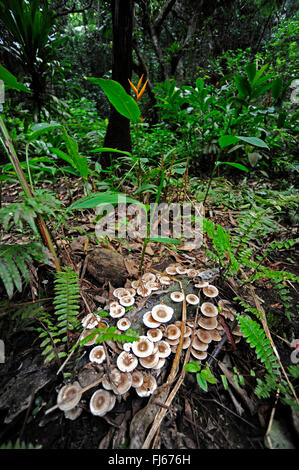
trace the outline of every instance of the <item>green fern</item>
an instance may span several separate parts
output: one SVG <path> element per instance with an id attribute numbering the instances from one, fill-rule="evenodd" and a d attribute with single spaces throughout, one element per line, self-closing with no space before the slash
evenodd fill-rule
<path id="1" fill-rule="evenodd" d="M 67 355 L 65 348 L 65 342 L 69 350 L 69 335 L 72 331 L 77 330 L 80 324 L 77 318 L 79 307 L 79 281 L 77 273 L 69 267 L 65 267 L 61 272 L 56 273 L 55 285 L 54 290 L 55 291 L 54 308 L 55 319 L 50 319 L 47 315 L 39 319 L 41 325 L 38 329 L 39 333 L 39 337 L 42 341 L 40 345 L 42 351 L 42 355 L 45 356 L 45 363 L 50 362 L 55 358 L 59 363 L 59 359 Z"/>
<path id="2" fill-rule="evenodd" d="M 24 449 L 40 449 L 43 447 L 40 445 L 34 445 L 30 443 L 26 444 L 26 443 L 17 439 L 15 443 L 12 443 L 10 440 L 8 443 L 0 445 L 0 449 L 6 450 Z"/>
<path id="3" fill-rule="evenodd" d="M 22 280 L 29 283 L 30 277 L 30 273 L 28 265 L 30 263 L 34 260 L 47 263 L 48 261 L 45 249 L 40 243 L 36 242 L 22 245 L 8 245 L 0 244 L 0 278 L 3 283 L 9 298 L 12 298 L 15 288 L 18 292 L 22 292 Z"/>
<path id="4" fill-rule="evenodd" d="M 236 314 L 239 323 L 242 331 L 246 340 L 255 351 L 257 358 L 265 365 L 266 369 L 270 375 L 277 375 L 279 372 L 279 364 L 273 350 L 272 346 L 263 329 L 256 321 L 247 316 Z"/>

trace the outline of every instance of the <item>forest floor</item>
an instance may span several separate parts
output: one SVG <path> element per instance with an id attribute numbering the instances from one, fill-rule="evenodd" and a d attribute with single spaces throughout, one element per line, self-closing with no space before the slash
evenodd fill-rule
<path id="1" fill-rule="evenodd" d="M 18 318 L 11 319 L 12 309 L 38 301 L 42 289 L 44 298 L 51 297 L 52 275 L 48 266 L 40 265 L 32 269 L 32 280 L 21 295 L 17 293 L 11 301 L 7 310 L 0 309 L 0 323 L 1 337 L 5 343 L 5 363 L 0 365 L 0 391 L 7 396 L 6 403 L 0 400 L 0 445 L 17 440 L 47 449 L 127 449 L 130 444 L 130 424 L 136 413 L 147 405 L 149 398 L 140 398 L 131 390 L 125 400 L 117 401 L 113 410 L 101 419 L 90 413 L 87 400 L 82 402 L 83 413 L 75 420 L 66 419 L 63 412 L 58 409 L 46 414 L 47 410 L 56 404 L 57 392 L 64 383 L 62 373 L 57 375 L 58 365 L 44 365 L 36 332 L 32 324 L 28 325 Z M 211 370 L 217 380 L 216 384 L 209 385 L 207 393 L 196 382 L 195 374 L 187 373 L 161 423 L 155 445 L 159 449 L 264 449 L 268 447 L 265 437 L 269 423 L 278 425 L 288 448 L 297 448 L 299 434 L 298 415 L 274 396 L 259 400 L 254 393 L 256 379 L 251 372 L 255 371 L 257 376 L 263 376 L 263 368 L 257 361 L 255 353 L 242 337 L 235 349 L 229 340 L 224 343 L 211 365 Z M 86 254 L 86 235 L 90 235 L 89 248 L 93 243 L 94 226 L 91 218 L 84 215 L 69 220 L 57 240 L 64 264 L 73 264 L 81 275 L 81 286 L 86 300 L 92 310 L 100 305 L 97 299 L 109 296 L 114 281 L 99 284 L 84 269 Z M 289 343 L 295 338 L 299 338 L 299 319 L 295 309 L 299 299 L 296 288 L 291 288 L 292 298 L 293 322 L 287 320 L 277 294 L 266 280 L 261 279 L 255 283 L 255 293 L 262 301 L 264 308 L 275 310 L 275 321 L 271 326 L 272 335 L 281 360 L 285 367 L 291 365 L 290 357 L 292 350 Z M 174 262 L 189 263 L 192 258 L 192 267 L 200 267 L 203 256 L 203 249 L 181 253 L 173 251 L 160 244 L 150 242 L 145 259 L 145 272 L 153 269 L 161 271 Z M 276 255 L 272 254 L 269 263 L 280 270 L 287 270 L 298 275 L 298 252 L 295 246 Z M 117 240 L 111 240 L 109 249 L 116 251 L 132 262 L 132 266 L 138 266 L 141 254 L 142 243 L 122 244 Z M 226 210 L 209 206 L 208 215 L 215 223 L 219 222 L 227 228 L 232 227 L 233 214 Z M 245 378 L 245 385 L 237 386 L 231 378 L 233 373 L 227 375 L 229 386 L 227 391 L 222 384 L 220 364 L 226 366 L 226 370 L 236 371 Z M 19 188 L 16 184 L 6 184 L 2 192 L 2 204 L 18 201 Z M 236 294 L 232 286 L 216 278 L 214 283 L 219 289 L 222 298 L 232 301 Z M 12 233 L 2 234 L 2 243 L 23 243 L 30 239 L 30 234 Z M 55 186 L 55 192 L 63 202 L 69 203 L 69 195 L 65 181 Z M 65 370 L 78 370 L 85 360 L 80 357 L 77 363 L 71 360 Z M 72 182 L 72 194 L 75 199 L 81 195 L 80 182 Z M 86 305 L 82 302 L 81 319 L 87 314 Z M 24 396 L 22 405 L 17 393 L 19 389 Z M 167 373 L 160 377 L 164 381 L 171 366 L 169 360 Z M 294 227 L 284 226 L 285 231 L 294 231 Z M 186 351 L 182 351 L 180 362 L 181 366 Z"/>

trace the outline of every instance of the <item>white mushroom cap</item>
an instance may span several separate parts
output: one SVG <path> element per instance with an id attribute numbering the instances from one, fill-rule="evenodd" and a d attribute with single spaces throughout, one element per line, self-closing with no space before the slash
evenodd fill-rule
<path id="1" fill-rule="evenodd" d="M 143 274 L 142 278 L 141 278 L 144 283 L 151 282 L 151 281 L 155 281 L 156 279 L 156 275 L 153 273 L 148 272 L 148 273 Z"/>
<path id="2" fill-rule="evenodd" d="M 125 307 L 132 306 L 134 304 L 135 300 L 133 296 L 127 295 L 122 297 L 121 296 L 120 301 L 119 299 L 121 305 Z"/>
<path id="3" fill-rule="evenodd" d="M 60 390 L 57 397 L 57 404 L 59 408 L 63 411 L 67 411 L 72 409 L 76 407 L 76 406 L 79 402 L 81 398 L 82 393 L 81 392 L 81 387 L 79 383 L 80 382 L 75 381 L 74 383 L 63 386 Z"/>
<path id="4" fill-rule="evenodd" d="M 174 311 L 172 308 L 163 304 L 158 304 L 152 308 L 152 317 L 157 321 L 163 323 L 170 321 L 173 315 Z"/>
<path id="5" fill-rule="evenodd" d="M 112 301 L 109 305 L 109 310 L 114 309 L 120 306 L 119 302 L 117 301 Z"/>
<path id="6" fill-rule="evenodd" d="M 151 375 L 144 375 L 144 378 L 142 386 L 137 388 L 136 389 L 137 394 L 141 397 L 147 397 L 151 395 L 155 390 L 157 387 L 156 379 Z"/>
<path id="7" fill-rule="evenodd" d="M 133 296 L 133 298 L 136 294 L 136 290 L 132 287 L 128 288 L 125 289 L 128 291 L 128 295 Z"/>
<path id="8" fill-rule="evenodd" d="M 193 294 L 188 294 L 186 297 L 187 304 L 188 303 L 192 305 L 197 305 L 199 302 L 199 297 Z"/>
<path id="9" fill-rule="evenodd" d="M 174 340 L 166 338 L 165 337 L 165 341 L 171 346 L 175 346 L 179 344 L 180 340 L 180 338 L 174 339 Z"/>
<path id="10" fill-rule="evenodd" d="M 209 331 L 210 334 L 213 341 L 217 341 L 215 342 L 221 341 L 222 338 L 218 330 L 216 329 Z"/>
<path id="11" fill-rule="evenodd" d="M 76 419 L 81 415 L 83 410 L 80 406 L 76 406 L 76 407 L 69 410 L 64 411 L 64 415 L 66 419 L 68 419 L 72 420 L 72 421 Z"/>
<path id="12" fill-rule="evenodd" d="M 196 280 L 196 284 L 193 286 L 197 288 L 202 288 L 207 286 L 209 285 L 208 281 L 198 280 Z"/>
<path id="13" fill-rule="evenodd" d="M 158 282 L 157 280 L 155 281 L 150 281 L 146 283 L 145 282 L 145 286 L 149 288 L 150 289 L 152 290 L 150 291 L 157 291 L 159 288 L 160 287 Z"/>
<path id="14" fill-rule="evenodd" d="M 159 357 L 158 363 L 154 366 L 153 365 L 152 369 L 157 370 L 161 369 L 164 365 L 166 361 L 166 359 L 164 358 Z"/>
<path id="15" fill-rule="evenodd" d="M 142 372 L 139 371 L 135 369 L 131 374 L 132 378 L 132 387 L 136 388 L 140 387 L 143 383 L 143 379 L 144 380 Z"/>
<path id="16" fill-rule="evenodd" d="M 192 332 L 192 328 L 190 326 L 186 325 L 185 328 L 184 333 L 184 337 L 188 337 L 191 336 Z"/>
<path id="17" fill-rule="evenodd" d="M 190 346 L 191 342 L 191 336 L 186 336 L 185 338 L 184 336 L 182 347 L 182 349 L 186 349 Z"/>
<path id="18" fill-rule="evenodd" d="M 184 274 L 188 273 L 187 272 L 187 268 L 184 267 L 180 265 L 176 266 L 176 272 L 181 275 Z"/>
<path id="19" fill-rule="evenodd" d="M 142 297 L 148 297 L 151 293 L 151 288 L 144 284 L 144 285 L 139 286 L 137 290 L 137 294 Z"/>
<path id="20" fill-rule="evenodd" d="M 197 336 L 199 339 L 201 341 L 205 343 L 209 344 L 212 340 L 213 339 L 211 334 L 213 330 L 209 331 L 199 328 L 196 332 Z"/>
<path id="21" fill-rule="evenodd" d="M 166 271 L 166 273 L 172 276 L 175 276 L 177 273 L 176 267 L 172 265 L 170 266 L 168 266 L 165 271 Z"/>
<path id="22" fill-rule="evenodd" d="M 110 308 L 110 312 L 109 312 L 111 317 L 114 318 L 118 318 L 122 317 L 125 313 L 126 311 L 124 306 L 120 305 L 117 306 L 113 308 Z"/>
<path id="23" fill-rule="evenodd" d="M 160 357 L 158 352 L 154 353 L 149 356 L 145 357 L 140 357 L 139 360 L 140 365 L 145 368 L 152 368 L 158 364 L 159 360 Z"/>
<path id="24" fill-rule="evenodd" d="M 187 276 L 189 277 L 193 277 L 197 276 L 198 272 L 198 270 L 191 268 L 192 269 L 188 269 L 187 272 Z"/>
<path id="25" fill-rule="evenodd" d="M 161 324 L 161 323 L 156 321 L 152 316 L 152 312 L 150 310 L 143 315 L 143 322 L 147 327 L 153 329 L 151 328 L 156 328 L 160 326 Z"/>
<path id="26" fill-rule="evenodd" d="M 182 302 L 184 299 L 184 295 L 183 293 L 179 291 L 175 291 L 170 294 L 171 300 L 175 302 Z"/>
<path id="27" fill-rule="evenodd" d="M 171 353 L 171 349 L 169 343 L 167 343 L 167 342 L 163 340 L 157 343 L 158 349 L 158 353 L 160 357 L 164 358 L 168 357 Z"/>
<path id="28" fill-rule="evenodd" d="M 134 290 L 138 290 L 137 289 L 141 283 L 140 280 L 135 280 L 131 282 L 131 285 Z"/>
<path id="29" fill-rule="evenodd" d="M 165 336 L 170 340 L 175 340 L 179 338 L 181 334 L 181 332 L 179 328 L 174 324 L 169 324 L 171 325 L 168 325 L 165 332 Z"/>
<path id="30" fill-rule="evenodd" d="M 234 328 L 234 330 L 232 332 L 233 335 L 238 336 L 244 336 L 244 334 L 241 330 L 241 328 L 239 324 Z"/>
<path id="31" fill-rule="evenodd" d="M 128 372 L 119 372 L 119 375 L 113 374 L 113 378 L 112 389 L 115 394 L 119 394 L 120 395 L 124 394 L 131 388 L 132 382 L 132 378 L 130 373 Z"/>
<path id="32" fill-rule="evenodd" d="M 103 416 L 113 408 L 115 403 L 115 397 L 113 394 L 106 390 L 101 389 L 94 392 L 90 400 L 89 406 L 92 414 L 98 416 L 102 417 Z"/>
<path id="33" fill-rule="evenodd" d="M 154 347 L 154 342 L 150 341 L 148 337 L 144 336 L 140 336 L 138 341 L 133 342 L 132 347 L 132 352 L 138 357 L 145 357 L 149 356 L 153 353 Z"/>
<path id="34" fill-rule="evenodd" d="M 209 284 L 209 285 L 203 288 L 203 293 L 208 297 L 214 297 L 218 296 L 219 292 L 217 288 L 217 287 L 214 286 Z"/>
<path id="35" fill-rule="evenodd" d="M 89 360 L 92 362 L 99 364 L 101 364 L 106 358 L 105 350 L 103 346 L 101 345 L 97 345 L 99 346 L 96 346 L 90 351 L 89 356 Z"/>
<path id="36" fill-rule="evenodd" d="M 91 329 L 97 327 L 99 319 L 97 316 L 92 313 L 90 313 L 83 318 L 81 323 L 84 328 Z"/>
<path id="37" fill-rule="evenodd" d="M 211 317 L 199 316 L 198 321 L 199 326 L 207 330 L 212 330 L 216 328 L 218 324 L 217 319 L 216 317 Z"/>
<path id="38" fill-rule="evenodd" d="M 84 343 L 84 346 L 90 346 L 94 344 L 95 344 L 98 334 L 98 333 L 95 329 L 93 335 L 93 330 L 89 330 L 87 329 L 83 331 L 80 336 L 80 340 L 82 340 L 86 338 L 87 336 L 91 336 L 91 339 Z"/>
<path id="39" fill-rule="evenodd" d="M 147 335 L 152 342 L 156 342 L 161 340 L 163 335 L 162 331 L 158 328 L 153 328 L 155 329 L 150 329 L 147 331 Z"/>
<path id="40" fill-rule="evenodd" d="M 128 352 L 131 351 L 132 345 L 132 343 L 123 343 L 122 347 L 124 351 Z"/>
<path id="41" fill-rule="evenodd" d="M 205 351 L 198 351 L 192 348 L 191 347 L 191 352 L 192 356 L 196 358 L 197 359 L 202 360 L 206 359 L 207 356 L 207 352 Z"/>
<path id="42" fill-rule="evenodd" d="M 118 298 L 123 295 L 124 295 L 124 294 L 126 291 L 126 289 L 122 287 L 118 288 L 116 288 L 113 292 L 113 296 L 117 298 Z"/>
<path id="43" fill-rule="evenodd" d="M 171 279 L 167 276 L 163 275 L 161 276 L 160 276 L 159 280 L 160 284 L 165 285 L 170 285 L 171 283 Z"/>
<path id="44" fill-rule="evenodd" d="M 201 310 L 202 314 L 208 317 L 216 317 L 218 314 L 218 310 L 216 306 L 213 303 L 209 302 L 204 302 L 201 306 Z"/>
<path id="45" fill-rule="evenodd" d="M 138 360 L 136 356 L 130 352 L 122 351 L 119 355 L 117 359 L 117 367 L 123 372 L 130 372 L 136 368 L 138 364 Z"/>
<path id="46" fill-rule="evenodd" d="M 131 320 L 130 322 L 129 318 L 123 317 L 119 319 L 117 323 L 117 328 L 122 331 L 125 331 L 130 328 L 131 324 Z"/>
<path id="47" fill-rule="evenodd" d="M 199 340 L 199 339 L 196 335 L 193 339 L 192 344 L 192 348 L 198 351 L 206 351 L 208 349 L 209 345 L 208 343 L 205 343 Z"/>

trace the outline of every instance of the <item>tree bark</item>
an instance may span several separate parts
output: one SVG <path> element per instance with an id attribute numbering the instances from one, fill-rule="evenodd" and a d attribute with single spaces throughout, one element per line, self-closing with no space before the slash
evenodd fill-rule
<path id="1" fill-rule="evenodd" d="M 131 79 L 132 71 L 132 42 L 133 22 L 134 0 L 111 0 L 111 5 L 113 29 L 113 49 L 112 72 L 112 79 L 120 83 L 128 93 L 130 90 L 128 79 Z M 130 121 L 126 118 L 118 113 L 114 107 L 111 107 L 108 126 L 104 142 L 104 147 L 108 147 L 131 152 L 132 148 L 130 130 Z M 103 153 L 101 160 L 102 167 L 105 168 L 109 167 L 111 163 L 111 158 L 115 157 L 115 154 Z"/>

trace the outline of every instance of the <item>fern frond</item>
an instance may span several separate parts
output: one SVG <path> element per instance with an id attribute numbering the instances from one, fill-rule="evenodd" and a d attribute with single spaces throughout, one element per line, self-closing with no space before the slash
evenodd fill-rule
<path id="1" fill-rule="evenodd" d="M 34 260 L 44 262 L 48 262 L 44 247 L 39 242 L 33 242 L 29 244 L 19 245 L 8 245 L 0 244 L 0 278 L 3 283 L 9 298 L 12 298 L 15 288 L 18 292 L 22 292 L 22 278 L 25 282 L 29 282 L 30 276 L 28 264 Z"/>
<path id="2" fill-rule="evenodd" d="M 270 342 L 265 333 L 264 329 L 254 320 L 247 316 L 236 314 L 239 323 L 242 331 L 246 340 L 255 351 L 257 358 L 265 365 L 266 369 L 270 375 L 277 375 L 279 370 L 279 364 L 276 357 Z"/>
<path id="3" fill-rule="evenodd" d="M 78 326 L 77 314 L 79 309 L 79 283 L 78 274 L 73 269 L 66 267 L 64 271 L 56 272 L 55 287 L 55 298 L 53 302 L 55 306 L 55 314 L 57 317 L 58 323 L 57 325 L 60 329 L 61 334 L 63 334 L 65 341 L 67 338 L 67 333 Z"/>

